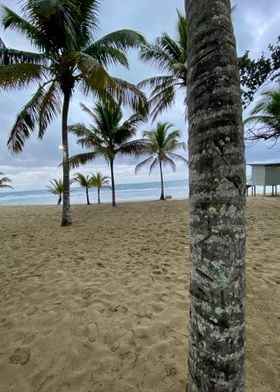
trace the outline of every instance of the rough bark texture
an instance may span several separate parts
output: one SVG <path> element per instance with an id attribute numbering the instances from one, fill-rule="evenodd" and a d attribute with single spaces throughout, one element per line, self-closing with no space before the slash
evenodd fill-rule
<path id="1" fill-rule="evenodd" d="M 159 161 L 160 172 L 161 186 L 161 193 L 160 200 L 164 200 L 164 185 L 163 176 L 162 161 Z"/>
<path id="2" fill-rule="evenodd" d="M 188 108 L 189 130 L 190 204 L 191 283 L 190 288 L 191 301 L 190 312 L 189 369 L 187 392 L 206 392 L 211 391 L 236 392 L 244 390 L 244 344 L 245 340 L 244 321 L 245 275 L 245 195 L 246 189 L 243 132 L 241 113 L 241 96 L 235 42 L 231 20 L 230 0 L 187 0 L 186 7 L 188 30 Z"/>
<path id="3" fill-rule="evenodd" d="M 64 92 L 64 97 L 62 117 L 62 135 L 63 157 L 63 202 L 62 215 L 62 219 L 61 226 L 67 226 L 72 224 L 70 204 L 70 180 L 69 171 L 70 173 L 69 164 L 69 158 L 68 137 L 67 122 L 69 106 L 70 100 L 71 90 L 68 92 Z"/>
<path id="4" fill-rule="evenodd" d="M 112 206 L 115 207 L 116 205 L 115 188 L 114 171 L 114 160 L 110 160 L 110 167 L 111 175 L 112 191 Z"/>

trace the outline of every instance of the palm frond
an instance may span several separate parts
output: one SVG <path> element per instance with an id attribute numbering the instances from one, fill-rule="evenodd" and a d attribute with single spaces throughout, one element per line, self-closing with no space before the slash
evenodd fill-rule
<path id="1" fill-rule="evenodd" d="M 84 123 L 79 123 L 75 124 L 68 126 L 68 131 L 70 132 L 79 138 L 83 137 L 87 137 L 91 135 L 92 132 L 86 127 Z"/>
<path id="2" fill-rule="evenodd" d="M 44 79 L 46 74 L 45 69 L 41 65 L 37 64 L 29 64 L 21 63 L 23 64 L 17 63 L 19 64 L 12 64 L 0 66 L 0 88 L 8 89 L 9 88 L 22 88 L 33 82 L 39 82 Z"/>
<path id="3" fill-rule="evenodd" d="M 127 58 L 124 53 L 120 50 L 113 47 L 109 47 L 105 46 L 101 43 L 95 43 L 90 47 L 88 48 L 83 52 L 95 58 L 101 64 L 105 67 L 111 66 L 114 65 L 119 64 L 128 68 L 128 62 Z"/>
<path id="4" fill-rule="evenodd" d="M 135 85 L 118 78 L 113 78 L 115 84 L 107 90 L 110 95 L 123 104 L 129 106 L 134 110 L 145 116 L 147 115 L 149 109 L 147 99 L 144 93 L 139 90 Z"/>
<path id="5" fill-rule="evenodd" d="M 173 160 L 177 160 L 182 162 L 188 165 L 188 160 L 181 155 L 173 152 L 168 152 L 168 154 Z"/>
<path id="6" fill-rule="evenodd" d="M 102 92 L 107 89 L 114 88 L 115 82 L 108 73 L 103 66 L 98 60 L 91 56 L 85 53 L 79 52 L 73 52 L 68 55 L 70 61 L 74 62 L 81 73 L 84 92 L 87 93 L 91 90 L 95 93 Z"/>
<path id="7" fill-rule="evenodd" d="M 27 20 L 23 18 L 13 11 L 7 7 L 3 5 L 1 5 L 1 9 L 2 13 L 1 22 L 4 29 L 10 29 L 18 31 L 21 34 L 25 35 L 32 42 L 36 44 L 38 40 L 39 36 L 39 32 L 35 26 L 30 22 Z"/>
<path id="8" fill-rule="evenodd" d="M 91 177 L 90 179 L 89 175 L 86 176 L 81 173 L 75 173 L 73 179 L 72 177 L 71 183 L 78 183 L 80 186 L 85 187 L 90 187 L 92 186 L 91 181 Z"/>
<path id="9" fill-rule="evenodd" d="M 186 56 L 188 40 L 187 37 L 187 25 L 186 16 L 177 10 L 178 21 L 177 23 L 178 41 L 180 45 L 181 48 L 184 48 L 185 54 Z M 182 62 L 185 62 L 186 60 L 182 59 L 181 63 Z"/>
<path id="10" fill-rule="evenodd" d="M 174 161 L 169 157 L 166 155 L 164 159 L 162 161 L 164 166 L 170 166 L 173 172 L 177 171 L 176 170 L 176 165 Z"/>
<path id="11" fill-rule="evenodd" d="M 137 48 L 146 43 L 144 36 L 141 34 L 129 29 L 122 29 L 108 34 L 97 41 L 96 44 L 117 49 L 123 51 L 125 51 L 130 48 Z"/>
<path id="12" fill-rule="evenodd" d="M 50 193 L 55 194 L 53 195 L 58 195 L 62 194 L 63 190 L 63 180 L 61 179 L 55 180 L 57 179 L 54 179 L 50 181 L 51 186 L 46 186 L 46 187 Z"/>
<path id="13" fill-rule="evenodd" d="M 156 44 L 149 43 L 143 44 L 141 47 L 140 56 L 141 60 L 149 62 L 154 66 L 156 66 L 162 71 L 169 71 L 171 68 L 174 61 L 174 59 L 169 56 L 162 48 L 160 43 L 160 39 L 158 38 L 155 43 Z"/>
<path id="14" fill-rule="evenodd" d="M 152 109 L 150 113 L 152 117 L 152 121 L 154 122 L 158 116 L 159 116 L 165 111 L 170 108 L 171 108 L 175 101 L 175 92 L 174 87 L 170 86 L 168 87 L 163 89 L 159 92 L 151 96 L 149 100 L 149 104 Z"/>
<path id="15" fill-rule="evenodd" d="M 5 177 L 5 176 L 1 178 L 0 179 L 0 188 L 9 188 L 13 189 L 14 188 L 10 185 L 5 183 L 10 183 L 12 182 L 10 178 L 9 177 Z M 0 172 L 0 176 L 4 175 L 4 173 Z"/>
<path id="16" fill-rule="evenodd" d="M 7 48 L 0 48 L 0 66 L 20 63 L 33 64 L 40 64 L 45 66 L 47 65 L 47 61 L 44 55 L 42 54 L 24 51 Z"/>
<path id="17" fill-rule="evenodd" d="M 42 98 L 38 120 L 39 129 L 38 136 L 41 140 L 42 139 L 48 126 L 57 116 L 61 111 L 61 106 L 59 86 L 57 82 L 53 81 L 51 85 Z"/>
<path id="18" fill-rule="evenodd" d="M 95 158 L 97 154 L 93 151 L 85 153 L 83 153 L 75 155 L 69 158 L 69 164 L 71 168 L 75 168 L 79 166 L 87 163 Z"/>
<path id="19" fill-rule="evenodd" d="M 135 156 L 140 155 L 144 153 L 148 150 L 148 144 L 146 140 L 144 139 L 137 139 L 139 140 L 134 140 L 124 143 L 123 143 L 116 149 L 116 153 L 119 153 L 129 155 L 133 155 Z"/>
<path id="20" fill-rule="evenodd" d="M 50 106 L 51 107 L 44 106 L 44 113 L 42 113 L 42 105 L 46 105 L 46 103 L 49 99 L 46 100 L 46 92 L 44 86 L 51 82 L 48 82 L 44 85 L 39 87 L 39 88 L 30 101 L 29 101 L 18 115 L 15 123 L 10 133 L 7 144 L 9 148 L 12 152 L 17 153 L 21 152 L 25 141 L 29 138 L 31 134 L 35 129 L 36 124 L 39 124 L 39 130 L 40 128 L 39 136 L 42 137 L 47 126 L 53 117 L 59 109 L 55 100 Z M 39 123 L 41 119 L 42 123 Z"/>
<path id="21" fill-rule="evenodd" d="M 149 171 L 149 176 L 151 173 L 159 163 L 160 162 L 158 157 L 155 157 L 154 160 L 151 165 Z"/>
<path id="22" fill-rule="evenodd" d="M 143 160 L 143 161 L 136 165 L 135 170 L 135 174 L 136 174 L 145 166 L 151 163 L 151 162 L 154 158 L 155 157 L 151 156 L 147 158 Z"/>

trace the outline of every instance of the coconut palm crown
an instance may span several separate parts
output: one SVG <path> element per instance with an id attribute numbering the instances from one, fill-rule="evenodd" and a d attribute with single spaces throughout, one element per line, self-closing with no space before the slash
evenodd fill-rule
<path id="1" fill-rule="evenodd" d="M 156 38 L 154 43 L 144 43 L 141 47 L 140 58 L 146 62 L 149 62 L 160 70 L 164 74 L 146 79 L 139 83 L 140 88 L 148 86 L 152 91 L 150 97 L 151 113 L 153 120 L 164 111 L 169 108 L 174 104 L 176 91 L 181 88 L 186 88 L 187 82 L 187 34 L 186 17 L 177 10 L 178 17 L 177 26 L 177 37 L 174 39 L 166 33 L 162 33 L 162 36 Z"/>
<path id="2" fill-rule="evenodd" d="M 70 206 L 70 180 L 69 176 L 67 122 L 70 102 L 76 84 L 80 83 L 85 93 L 92 92 L 98 96 L 107 91 L 122 99 L 123 104 L 128 104 L 146 111 L 146 103 L 144 95 L 133 85 L 109 75 L 106 69 L 110 65 L 117 64 L 128 67 L 128 61 L 125 54 L 126 50 L 132 47 L 137 47 L 144 42 L 143 36 L 131 30 L 119 30 L 96 40 L 94 38 L 98 25 L 99 0 L 25 0 L 21 9 L 22 16 L 17 14 L 6 6 L 2 6 L 2 14 L 1 21 L 4 29 L 16 30 L 28 39 L 39 53 L 32 53 L 6 48 L 3 44 L 0 50 L 0 87 L 19 89 L 31 84 L 39 86 L 34 95 L 17 116 L 15 124 L 12 128 L 8 142 L 9 148 L 15 153 L 22 151 L 26 139 L 38 128 L 38 137 L 42 139 L 50 122 L 62 112 L 63 179 L 63 201 L 62 226 L 72 224 Z"/>
<path id="3" fill-rule="evenodd" d="M 147 147 L 145 151 L 149 156 L 137 165 L 135 169 L 136 174 L 146 165 L 150 164 L 150 173 L 158 164 L 160 169 L 161 191 L 160 200 L 165 200 L 164 193 L 163 168 L 164 165 L 169 165 L 174 172 L 176 169 L 176 165 L 174 161 L 177 160 L 181 161 L 186 164 L 189 162 L 181 155 L 173 152 L 180 148 L 186 149 L 186 144 L 179 141 L 180 131 L 176 130 L 170 131 L 173 126 L 172 124 L 166 122 L 164 123 L 158 122 L 156 128 L 152 130 L 143 132 L 143 136 L 147 141 Z"/>
<path id="4" fill-rule="evenodd" d="M 76 173 L 74 177 L 72 178 L 71 182 L 74 183 L 78 183 L 80 186 L 85 188 L 87 205 L 90 205 L 89 193 L 89 189 L 92 185 L 92 180 L 90 176 L 88 175 L 86 175 L 86 176 L 81 173 Z"/>
<path id="5" fill-rule="evenodd" d="M 244 124 L 248 126 L 248 133 L 247 140 L 254 140 L 256 141 L 261 139 L 266 140 L 270 140 L 277 143 L 278 139 L 280 136 L 280 89 L 277 90 L 269 91 L 263 93 L 260 101 L 255 107 L 252 111 L 250 116 L 245 120 Z"/>
<path id="6" fill-rule="evenodd" d="M 81 104 L 82 109 L 89 114 L 93 122 L 88 129 L 84 124 L 80 123 L 69 126 L 69 131 L 76 135 L 78 144 L 90 150 L 90 151 L 73 156 L 68 160 L 72 168 L 88 162 L 98 156 L 103 156 L 110 166 L 112 187 L 112 206 L 116 205 L 115 189 L 114 168 L 115 157 L 120 154 L 133 155 L 138 155 L 146 148 L 146 141 L 142 139 L 140 140 L 131 140 L 136 133 L 138 127 L 145 119 L 142 114 L 136 113 L 132 114 L 127 120 L 123 120 L 123 115 L 121 107 L 111 96 L 105 96 L 97 102 L 93 110 L 89 109 L 86 105 Z"/>
<path id="7" fill-rule="evenodd" d="M 109 177 L 107 176 L 103 176 L 101 172 L 97 172 L 94 174 L 92 174 L 91 181 L 92 186 L 97 188 L 98 198 L 98 204 L 101 204 L 100 193 L 101 193 L 101 189 L 105 187 L 109 187 Z"/>
<path id="8" fill-rule="evenodd" d="M 63 188 L 63 183 L 62 179 L 57 179 L 59 180 L 54 179 L 50 181 L 51 186 L 45 186 L 47 187 L 49 192 L 55 195 L 58 195 L 58 199 L 57 204 L 60 205 L 62 200 Z"/>
<path id="9" fill-rule="evenodd" d="M 6 183 L 9 183 L 11 182 L 11 180 L 9 177 L 5 177 L 4 175 L 4 173 L 0 172 L 0 176 L 4 176 L 4 177 L 0 178 L 0 188 L 11 188 L 13 189 L 14 188 L 10 185 Z"/>

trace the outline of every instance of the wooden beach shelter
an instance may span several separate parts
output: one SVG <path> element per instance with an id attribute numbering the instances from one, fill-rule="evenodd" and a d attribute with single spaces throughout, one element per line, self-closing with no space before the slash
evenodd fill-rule
<path id="1" fill-rule="evenodd" d="M 263 186 L 264 195 L 266 195 L 266 187 L 271 185 L 272 189 L 272 196 L 277 196 L 277 185 L 280 185 L 280 162 L 266 162 L 264 163 L 252 163 L 248 164 L 252 167 L 252 177 L 251 179 L 252 195 L 256 196 L 256 186 Z"/>

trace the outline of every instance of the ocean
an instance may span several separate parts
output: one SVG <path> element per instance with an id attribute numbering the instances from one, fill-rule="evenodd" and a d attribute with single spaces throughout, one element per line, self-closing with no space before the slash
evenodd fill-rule
<path id="1" fill-rule="evenodd" d="M 57 203 L 57 196 L 50 193 L 47 189 L 24 191 L 5 191 L 0 189 L 0 205 L 53 205 Z M 144 183 L 120 184 L 116 185 L 116 202 L 133 201 L 158 200 L 160 196 L 160 182 L 148 182 Z M 166 181 L 164 184 L 165 195 L 171 195 L 173 199 L 186 199 L 188 196 L 188 185 L 187 180 L 174 180 L 170 181 Z M 71 204 L 85 204 L 86 202 L 85 190 L 83 188 L 71 187 Z M 107 203 L 111 201 L 111 189 L 107 188 L 103 188 L 101 191 L 101 202 Z M 89 192 L 90 202 L 93 203 L 97 203 L 97 188 L 90 188 Z"/>

